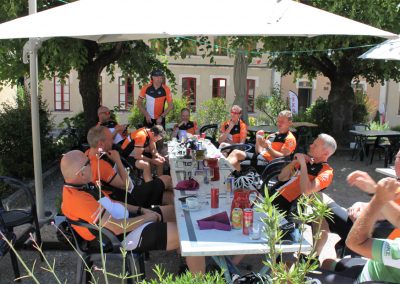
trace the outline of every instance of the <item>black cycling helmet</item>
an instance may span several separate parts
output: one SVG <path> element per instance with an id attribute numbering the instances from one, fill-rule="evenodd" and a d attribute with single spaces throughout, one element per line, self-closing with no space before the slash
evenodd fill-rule
<path id="1" fill-rule="evenodd" d="M 152 78 L 154 76 L 164 76 L 164 74 L 162 70 L 158 69 L 154 69 L 151 73 Z"/>

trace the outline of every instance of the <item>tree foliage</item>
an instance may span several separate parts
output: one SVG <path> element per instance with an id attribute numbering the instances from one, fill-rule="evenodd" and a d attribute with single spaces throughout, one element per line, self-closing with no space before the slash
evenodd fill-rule
<path id="1" fill-rule="evenodd" d="M 271 66 L 275 67 L 284 75 L 293 73 L 299 76 L 306 74 L 311 78 L 321 74 L 329 78 L 331 82 L 331 90 L 329 96 L 330 111 L 334 113 L 332 126 L 333 132 L 340 134 L 346 133 L 353 121 L 352 108 L 354 101 L 354 94 L 351 84 L 353 79 L 357 80 L 363 77 L 372 85 L 389 79 L 400 80 L 400 64 L 394 61 L 370 60 L 362 60 L 357 58 L 369 47 L 352 49 L 350 47 L 381 43 L 384 39 L 375 37 L 357 36 L 320 36 L 312 38 L 292 37 L 284 39 L 280 37 L 273 37 L 263 38 L 265 51 L 290 51 L 286 53 L 276 53 L 271 56 Z M 309 5 L 389 31 L 398 34 L 400 30 L 400 18 L 398 0 L 370 0 L 366 1 L 348 0 L 333 1 L 317 0 L 308 0 L 303 2 Z M 342 49 L 330 52 L 299 52 L 310 50 L 320 50 L 325 51 L 329 49 Z"/>

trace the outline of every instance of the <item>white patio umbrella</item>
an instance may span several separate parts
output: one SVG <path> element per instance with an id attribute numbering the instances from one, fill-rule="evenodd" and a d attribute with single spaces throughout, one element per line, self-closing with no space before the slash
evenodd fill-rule
<path id="1" fill-rule="evenodd" d="M 388 40 L 372 48 L 360 56 L 359 57 L 359 58 L 366 59 L 373 59 L 394 60 L 400 60 L 400 37 L 399 37 L 395 39 Z"/>
<path id="2" fill-rule="evenodd" d="M 0 25 L 0 39 L 23 38 L 73 37 L 93 40 L 99 42 L 108 42 L 174 36 L 201 35 L 259 35 L 282 36 L 294 35 L 299 36 L 335 35 L 366 35 L 391 38 L 396 35 L 301 3 L 288 0 L 251 0 L 247 2 L 237 2 L 230 0 L 204 0 L 200 1 L 162 0 L 145 1 L 123 0 L 81 0 L 11 21 Z"/>
<path id="3" fill-rule="evenodd" d="M 37 94 L 37 50 L 40 45 L 33 38 L 40 39 L 55 37 L 71 37 L 92 40 L 100 43 L 130 40 L 177 36 L 220 35 L 306 36 L 329 35 L 364 35 L 390 38 L 396 35 L 316 8 L 289 0 L 254 0 L 236 3 L 230 0 L 189 0 L 185 1 L 177 0 L 158 0 L 148 1 L 118 0 L 82 0 L 37 13 L 35 0 L 29 0 L 31 15 L 0 24 L 0 39 L 30 38 L 30 52 L 32 100 L 32 129 L 33 135 L 36 196 L 39 216 L 43 218 L 42 197 L 42 183 L 40 153 L 39 116 L 36 98 Z"/>

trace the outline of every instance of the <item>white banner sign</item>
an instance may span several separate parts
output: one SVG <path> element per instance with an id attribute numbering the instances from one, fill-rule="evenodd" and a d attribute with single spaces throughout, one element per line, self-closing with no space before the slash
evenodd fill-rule
<path id="1" fill-rule="evenodd" d="M 290 107 L 291 111 L 293 114 L 297 114 L 298 112 L 298 98 L 297 94 L 292 91 L 289 91 L 288 95 L 289 97 Z"/>

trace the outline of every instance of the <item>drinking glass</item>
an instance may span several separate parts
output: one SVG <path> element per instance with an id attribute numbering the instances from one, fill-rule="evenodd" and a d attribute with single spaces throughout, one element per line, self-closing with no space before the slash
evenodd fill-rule
<path id="1" fill-rule="evenodd" d="M 250 228 L 249 229 L 249 235 L 250 239 L 255 240 L 257 240 L 261 238 L 261 228 L 259 223 L 256 223 L 254 222 L 252 227 Z"/>

